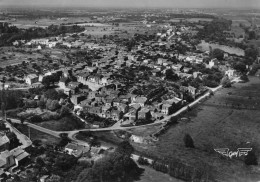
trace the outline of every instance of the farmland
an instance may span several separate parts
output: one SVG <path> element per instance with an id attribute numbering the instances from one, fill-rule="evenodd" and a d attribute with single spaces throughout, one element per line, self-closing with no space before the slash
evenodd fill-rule
<path id="1" fill-rule="evenodd" d="M 209 51 L 209 47 L 210 45 L 213 49 L 217 49 L 217 48 L 229 53 L 230 54 L 235 54 L 239 56 L 244 56 L 245 53 L 243 52 L 245 51 L 239 48 L 231 47 L 225 45 L 221 45 L 213 43 L 208 43 L 204 41 L 203 41 L 197 46 L 203 51 Z"/>
<path id="2" fill-rule="evenodd" d="M 199 106 L 188 113 L 184 117 L 189 118 L 189 121 L 181 122 L 175 126 L 170 128 L 165 134 L 160 137 L 158 142 L 146 148 L 135 146 L 137 149 L 147 153 L 152 153 L 161 156 L 176 158 L 180 158 L 189 163 L 195 165 L 202 161 L 214 167 L 212 168 L 217 171 L 216 178 L 220 178 L 224 176 L 226 181 L 246 181 L 250 179 L 254 180 L 260 174 L 248 173 L 249 168 L 246 167 L 243 162 L 243 158 L 238 158 L 230 159 L 221 157 L 212 149 L 219 148 L 228 148 L 233 151 L 240 147 L 252 147 L 259 157 L 260 147 L 260 137 L 259 133 L 260 125 L 259 121 L 260 115 L 260 101 L 259 96 L 260 82 L 259 78 L 251 77 L 249 83 L 241 83 L 235 84 L 232 88 L 224 89 L 218 92 L 211 98 L 203 103 Z M 183 136 L 187 133 L 191 135 L 195 144 L 195 149 L 186 149 L 183 142 Z M 225 176 L 227 173 L 232 174 Z"/>

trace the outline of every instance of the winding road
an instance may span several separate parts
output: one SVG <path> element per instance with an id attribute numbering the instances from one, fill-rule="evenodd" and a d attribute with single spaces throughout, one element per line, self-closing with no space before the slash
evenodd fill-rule
<path id="1" fill-rule="evenodd" d="M 144 125 L 134 126 L 124 127 L 120 125 L 120 122 L 115 123 L 113 126 L 105 128 L 82 129 L 78 130 L 68 131 L 56 131 L 45 128 L 28 122 L 24 122 L 24 124 L 39 131 L 46 133 L 55 137 L 60 137 L 61 132 L 62 133 L 66 133 L 70 139 L 82 145 L 86 145 L 86 142 L 81 141 L 76 139 L 75 136 L 78 132 L 83 131 L 104 131 L 121 130 L 125 130 L 132 129 L 149 126 L 160 124 L 163 124 L 170 120 L 173 117 L 175 117 L 187 111 L 189 109 L 187 108 L 193 107 L 198 104 L 204 99 L 210 96 L 210 92 L 206 92 L 205 94 L 194 101 L 188 105 L 183 107 L 179 110 L 171 115 L 168 116 L 161 120 L 158 120 L 153 123 L 148 124 Z M 214 92 L 215 92 L 221 88 L 223 87 L 221 85 L 215 88 L 209 88 Z M 13 119 L 9 118 L 12 122 L 17 123 L 21 123 L 21 121 L 16 119 Z"/>
<path id="2" fill-rule="evenodd" d="M 207 91 L 204 95 L 200 97 L 188 105 L 183 107 L 179 110 L 171 115 L 168 116 L 161 120 L 158 120 L 153 123 L 148 124 L 144 125 L 134 126 L 125 127 L 121 126 L 119 121 L 112 126 L 111 127 L 103 128 L 82 129 L 78 130 L 68 131 L 56 131 L 45 128 L 28 122 L 23 123 L 29 127 L 30 127 L 47 134 L 51 135 L 55 137 L 60 137 L 61 132 L 62 133 L 66 133 L 71 140 L 81 145 L 89 145 L 85 142 L 80 140 L 75 139 L 76 134 L 81 131 L 104 131 L 121 130 L 125 130 L 132 129 L 149 126 L 160 124 L 163 124 L 170 120 L 173 117 L 179 116 L 180 114 L 185 113 L 188 109 L 193 107 L 198 104 L 205 99 L 209 97 L 211 93 L 209 92 L 215 92 L 222 88 L 222 85 L 219 86 L 215 88 L 207 88 L 212 91 Z M 21 123 L 21 121 L 16 119 L 13 119 L 9 118 L 12 122 L 17 123 Z M 238 78 L 236 78 L 231 81 L 233 82 L 238 82 L 241 80 Z"/>

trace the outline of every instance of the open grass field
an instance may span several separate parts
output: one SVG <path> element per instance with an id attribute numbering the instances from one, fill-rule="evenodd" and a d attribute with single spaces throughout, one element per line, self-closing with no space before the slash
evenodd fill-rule
<path id="1" fill-rule="evenodd" d="M 161 156 L 177 158 L 181 159 L 185 162 L 195 166 L 202 162 L 209 164 L 216 172 L 213 174 L 215 178 L 221 181 L 234 181 L 239 182 L 252 181 L 256 181 L 260 179 L 260 170 L 259 166 L 252 167 L 253 169 L 245 165 L 243 161 L 243 157 L 230 159 L 219 155 L 212 149 L 221 148 L 228 148 L 233 151 L 235 151 L 239 148 L 252 147 L 255 151 L 258 158 L 260 161 L 260 91 L 260 79 L 256 77 L 251 77 L 249 83 L 237 83 L 231 88 L 226 88 L 219 91 L 212 97 L 190 112 L 183 117 L 191 117 L 190 121 L 180 123 L 170 128 L 165 134 L 161 135 L 158 142 L 145 148 L 136 146 L 140 151 L 147 152 Z M 195 149 L 189 149 L 184 146 L 183 138 L 186 133 L 190 134 L 194 141 Z"/>
<path id="2" fill-rule="evenodd" d="M 211 46 L 213 50 L 214 49 L 220 49 L 224 51 L 229 53 L 230 54 L 235 54 L 239 56 L 243 56 L 245 55 L 245 51 L 239 48 L 226 46 L 227 45 L 221 45 L 212 43 L 208 43 L 204 41 L 203 41 L 197 46 L 203 51 L 209 51 L 209 46 Z"/>
<path id="3" fill-rule="evenodd" d="M 36 19 L 32 20 L 24 19 L 21 18 L 16 20 L 17 21 L 9 21 L 9 23 L 18 27 L 19 28 L 23 28 L 25 29 L 33 27 L 47 27 L 53 24 L 54 25 L 59 25 L 63 23 L 65 24 L 68 23 L 73 23 L 89 21 L 91 19 L 84 17 L 71 17 L 66 20 L 62 19 L 46 19 L 48 18 Z"/>
<path id="4" fill-rule="evenodd" d="M 80 121 L 76 120 L 69 116 L 68 117 L 64 117 L 60 119 L 56 120 L 44 121 L 40 123 L 34 123 L 42 127 L 56 131 L 69 131 L 79 129 L 83 129 L 85 128 L 85 124 Z"/>
<path id="5" fill-rule="evenodd" d="M 258 47 L 260 47 L 260 40 L 249 40 L 248 43 L 248 45 L 252 45 Z"/>
<path id="6" fill-rule="evenodd" d="M 167 174 L 165 174 L 161 172 L 159 172 L 155 170 L 150 167 L 144 166 L 140 166 L 140 168 L 146 169 L 145 170 L 142 175 L 141 174 L 140 180 L 136 180 L 135 182 L 161 182 L 159 181 L 164 182 L 182 182 L 184 181 L 174 178 L 171 177 Z"/>
<path id="7" fill-rule="evenodd" d="M 19 125 L 21 126 L 17 127 L 22 133 L 29 137 L 30 136 L 30 138 L 32 141 L 36 140 L 40 140 L 45 144 L 58 144 L 60 141 L 60 139 L 50 135 L 44 133 L 39 131 L 32 128 L 29 129 L 26 125 Z M 30 135 L 29 134 L 30 131 Z"/>
<path id="8" fill-rule="evenodd" d="M 14 64 L 19 64 L 23 62 L 24 61 L 26 62 L 30 60 L 36 60 L 37 58 L 41 58 L 44 56 L 36 52 L 30 51 L 28 48 L 26 51 L 22 51 L 22 50 L 10 47 L 2 47 L 0 50 L 0 67 L 5 67 Z"/>

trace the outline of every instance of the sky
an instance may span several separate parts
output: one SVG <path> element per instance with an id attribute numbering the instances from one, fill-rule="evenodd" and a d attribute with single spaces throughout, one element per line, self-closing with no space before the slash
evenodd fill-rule
<path id="1" fill-rule="evenodd" d="M 122 7 L 126 8 L 131 7 L 157 7 L 180 8 L 241 8 L 246 8 L 260 9 L 260 0 L 0 0 L 0 7 L 3 6 L 33 6 L 64 7 Z"/>

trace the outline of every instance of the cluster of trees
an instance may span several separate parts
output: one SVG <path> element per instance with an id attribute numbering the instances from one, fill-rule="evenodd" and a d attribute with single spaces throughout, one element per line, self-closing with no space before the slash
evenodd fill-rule
<path id="1" fill-rule="evenodd" d="M 13 109 L 17 109 L 15 108 L 22 107 L 23 105 L 22 98 L 24 97 L 24 93 L 22 91 L 18 90 L 5 90 L 4 93 L 3 92 L 1 89 L 0 94 L 0 96 L 2 96 L 3 93 L 3 100 L 2 101 L 2 97 L 0 97 L 0 101 L 1 105 L 2 108 L 2 103 L 5 103 L 5 106 L 6 110 Z"/>
<path id="2" fill-rule="evenodd" d="M 231 82 L 228 76 L 224 76 L 221 81 L 221 83 L 224 88 L 231 87 Z"/>
<path id="3" fill-rule="evenodd" d="M 11 43 L 17 40 L 31 40 L 31 39 L 47 37 L 60 35 L 61 34 L 70 33 L 74 33 L 84 31 L 84 28 L 76 25 L 71 26 L 67 26 L 51 25 L 48 27 L 47 28 L 35 27 L 27 29 L 18 29 L 18 28 L 14 26 L 10 27 L 9 26 L 8 24 L 4 24 L 4 25 L 2 28 L 3 32 L 0 37 L 0 46 L 7 46 L 13 44 Z"/>
<path id="4" fill-rule="evenodd" d="M 255 61 L 257 59 L 258 55 L 258 49 L 256 47 L 252 46 L 251 46 L 247 48 L 246 48 L 245 52 L 245 56 L 248 60 L 248 61 L 252 60 Z"/>
<path id="5" fill-rule="evenodd" d="M 61 75 L 57 73 L 54 73 L 54 74 L 43 77 L 42 83 L 46 88 L 50 86 L 51 83 L 53 86 L 54 83 L 59 81 L 60 79 L 60 77 Z"/>
<path id="6" fill-rule="evenodd" d="M 0 25 L 0 34 L 9 33 L 18 33 L 19 29 L 17 27 L 13 26 L 8 26 L 10 25 L 6 22 L 1 22 Z"/>
<path id="7" fill-rule="evenodd" d="M 219 60 L 223 60 L 224 56 L 224 51 L 220 49 L 216 48 L 218 49 L 212 49 L 214 50 L 210 49 L 210 55 L 208 55 L 212 58 L 217 58 Z"/>
<path id="8" fill-rule="evenodd" d="M 141 172 L 137 165 L 130 157 L 133 151 L 134 151 L 133 147 L 128 143 L 130 142 L 123 141 L 114 152 L 107 155 L 101 159 L 95 162 L 93 166 L 91 168 L 87 168 L 82 171 L 78 177 L 77 182 L 83 182 L 87 181 L 92 182 L 112 182 L 129 181 L 137 179 Z"/>
<path id="9" fill-rule="evenodd" d="M 80 113 L 80 116 L 83 118 L 87 119 L 88 122 L 93 124 L 95 122 L 99 123 L 100 128 L 101 127 L 105 127 L 109 126 L 114 123 L 114 121 L 104 118 L 101 117 L 95 114 L 89 113 L 86 111 L 84 111 Z"/>
<path id="10" fill-rule="evenodd" d="M 197 38 L 201 40 L 203 39 L 207 41 L 207 42 L 210 41 L 224 42 L 226 41 L 226 37 L 224 36 L 223 31 L 228 30 L 230 29 L 232 22 L 231 20 L 227 20 L 222 18 L 217 18 L 219 19 L 214 19 L 203 27 L 203 29 L 199 29 L 199 31 L 197 35 Z"/>
<path id="11" fill-rule="evenodd" d="M 260 68 L 260 64 L 254 64 L 253 63 L 252 68 L 249 73 L 251 75 L 255 75 L 256 73 Z"/>

